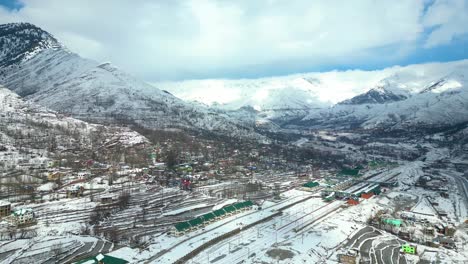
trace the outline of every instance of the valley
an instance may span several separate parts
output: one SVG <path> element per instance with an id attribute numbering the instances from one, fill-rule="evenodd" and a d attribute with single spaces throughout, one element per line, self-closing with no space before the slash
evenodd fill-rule
<path id="1" fill-rule="evenodd" d="M 464 263 L 468 261 L 468 101 L 468 60 L 392 67 L 384 70 L 294 74 L 285 76 L 235 80 L 202 80 L 150 83 L 138 79 L 108 62 L 99 63 L 72 52 L 49 33 L 30 23 L 0 24 L 0 263 L 98 263 L 99 258 L 105 263 L 283 263 Z"/>

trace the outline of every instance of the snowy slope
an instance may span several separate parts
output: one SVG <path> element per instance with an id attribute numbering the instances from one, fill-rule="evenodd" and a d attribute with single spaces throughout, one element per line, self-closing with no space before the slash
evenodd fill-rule
<path id="1" fill-rule="evenodd" d="M 377 71 L 353 71 L 298 74 L 287 76 L 253 79 L 231 80 L 202 80 L 156 83 L 162 90 L 134 78 L 109 63 L 100 63 L 84 59 L 66 49 L 49 34 L 30 24 L 9 24 L 0 27 L 0 45 L 5 48 L 1 53 L 0 58 L 9 63 L 0 63 L 0 83 L 29 100 L 63 113 L 71 113 L 74 117 L 84 120 L 102 123 L 136 124 L 150 128 L 177 128 L 199 132 L 208 132 L 226 135 L 261 138 L 255 131 L 259 126 L 273 130 L 283 127 L 327 127 L 338 128 L 361 127 L 369 128 L 388 126 L 396 128 L 415 125 L 438 126 L 466 121 L 466 77 L 468 60 L 445 63 L 433 63 L 401 67 L 397 66 Z M 181 97 L 185 102 L 171 94 Z"/>
<path id="2" fill-rule="evenodd" d="M 17 24 L 15 28 L 8 25 L 0 25 L 0 66 L 7 66 L 26 59 L 33 56 L 38 52 L 44 49 L 52 49 L 61 48 L 61 46 L 55 38 L 46 32 L 30 24 L 25 23 L 23 24 Z"/>
<path id="3" fill-rule="evenodd" d="M 444 64 L 437 65 L 438 67 L 430 67 L 425 71 L 403 71 L 393 75 L 381 81 L 378 87 L 401 97 L 397 100 L 389 100 L 382 102 L 370 102 L 365 100 L 360 103 L 356 102 L 363 94 L 321 112 L 312 112 L 303 120 L 302 125 L 310 126 L 349 127 L 359 126 L 365 128 L 376 128 L 435 127 L 449 126 L 468 121 L 468 61 L 453 62 L 449 65 L 454 67 L 440 67 Z M 356 104 L 349 104 L 353 100 Z"/>
<path id="4" fill-rule="evenodd" d="M 30 54 L 0 67 L 0 83 L 29 100 L 57 111 L 71 114 L 75 117 L 84 120 L 103 123 L 125 123 L 136 124 L 149 128 L 178 128 L 194 131 L 206 131 L 234 136 L 258 137 L 251 127 L 247 127 L 244 123 L 232 118 L 221 112 L 197 105 L 187 103 L 142 81 L 136 79 L 109 63 L 99 63 L 85 59 L 69 51 L 57 42 L 47 33 L 30 24 L 7 24 L 0 27 L 0 43 L 10 42 L 6 56 L 16 56 L 16 54 Z M 36 43 L 25 47 L 12 40 L 20 39 L 24 41 L 32 41 Z M 32 32 L 40 37 L 32 38 L 23 31 Z"/>
<path id="5" fill-rule="evenodd" d="M 139 134 L 126 128 L 112 127 L 107 127 L 100 125 L 91 124 L 62 115 L 38 105 L 28 102 L 23 101 L 18 95 L 7 89 L 0 86 L 0 164 L 12 165 L 21 162 L 34 160 L 38 162 L 47 158 L 51 152 L 85 152 L 101 148 L 111 147 L 117 144 L 123 147 L 132 147 L 144 143 L 148 143 L 147 139 Z"/>
<path id="6" fill-rule="evenodd" d="M 364 93 L 342 102 L 340 104 L 354 105 L 367 104 L 386 103 L 399 101 L 408 98 L 404 95 L 400 94 L 396 94 L 382 87 L 378 87 L 370 90 Z"/>

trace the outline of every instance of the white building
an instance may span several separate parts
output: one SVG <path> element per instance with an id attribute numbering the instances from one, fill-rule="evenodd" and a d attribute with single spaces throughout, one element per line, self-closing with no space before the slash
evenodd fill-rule
<path id="1" fill-rule="evenodd" d="M 17 209 L 14 211 L 12 215 L 16 224 L 19 225 L 21 225 L 33 223 L 35 222 L 35 216 L 33 210 L 29 208 L 20 208 L 22 209 Z"/>

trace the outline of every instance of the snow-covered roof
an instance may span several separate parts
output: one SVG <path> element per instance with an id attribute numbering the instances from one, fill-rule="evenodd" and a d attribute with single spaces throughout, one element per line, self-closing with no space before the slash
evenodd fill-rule
<path id="1" fill-rule="evenodd" d="M 19 208 L 21 209 L 17 209 L 12 213 L 15 215 L 23 215 L 27 213 L 31 213 L 34 211 L 30 208 Z"/>
<path id="2" fill-rule="evenodd" d="M 0 200 L 0 206 L 4 206 L 11 205 L 11 203 L 6 201 Z"/>

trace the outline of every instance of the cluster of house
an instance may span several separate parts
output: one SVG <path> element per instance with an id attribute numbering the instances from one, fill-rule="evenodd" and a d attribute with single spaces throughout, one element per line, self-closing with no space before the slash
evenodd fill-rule
<path id="1" fill-rule="evenodd" d="M 360 203 L 360 199 L 368 199 L 375 195 L 379 195 L 382 191 L 380 184 L 370 184 L 363 188 L 359 186 L 351 190 L 346 191 L 337 189 L 332 189 L 328 188 L 321 191 L 321 195 L 324 201 L 328 202 L 332 201 L 336 199 L 346 200 L 348 205 L 357 205 Z"/>
<path id="2" fill-rule="evenodd" d="M 441 223 L 431 224 L 430 221 L 417 219 L 413 216 L 404 213 L 400 214 L 401 219 L 397 218 L 393 218 L 389 215 L 383 212 L 379 212 L 371 221 L 371 225 L 397 235 L 402 239 L 415 242 L 422 243 L 428 246 L 435 247 L 444 246 L 442 247 L 451 248 L 455 247 L 455 242 L 453 238 L 456 231 L 456 229 L 453 224 L 445 224 Z M 419 237 L 415 235 L 414 226 L 418 227 L 420 231 L 425 237 Z M 415 225 L 417 221 L 418 225 Z"/>
<path id="3" fill-rule="evenodd" d="M 426 175 L 419 177 L 418 181 L 416 182 L 415 186 L 424 188 L 424 189 L 441 192 L 444 193 L 448 192 L 447 181 L 448 181 L 446 177 L 442 176 L 434 175 Z"/>
<path id="4" fill-rule="evenodd" d="M 36 222 L 35 215 L 33 210 L 29 208 L 19 208 L 12 211 L 11 207 L 11 203 L 4 201 L 0 200 L 0 218 L 18 226 L 33 224 Z"/>

